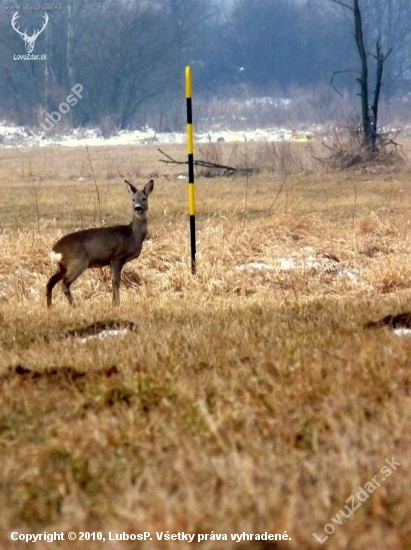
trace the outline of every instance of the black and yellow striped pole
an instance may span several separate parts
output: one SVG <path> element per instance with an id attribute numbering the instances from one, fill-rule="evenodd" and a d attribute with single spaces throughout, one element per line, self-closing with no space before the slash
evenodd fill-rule
<path id="1" fill-rule="evenodd" d="M 187 66 L 186 69 L 186 93 L 187 115 L 187 143 L 188 157 L 189 187 L 189 207 L 190 229 L 191 261 L 191 269 L 193 276 L 196 272 L 196 244 L 195 221 L 195 199 L 194 176 L 194 138 L 192 114 L 192 88 L 191 67 Z"/>

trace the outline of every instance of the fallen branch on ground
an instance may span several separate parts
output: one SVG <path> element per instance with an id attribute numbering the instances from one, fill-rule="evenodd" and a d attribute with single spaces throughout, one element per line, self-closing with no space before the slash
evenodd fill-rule
<path id="1" fill-rule="evenodd" d="M 255 173 L 257 170 L 250 168 L 241 168 L 224 165 L 207 161 L 194 159 L 194 166 L 208 168 L 224 170 L 223 176 L 227 177 L 231 176 L 235 174 L 240 174 Z M 165 159 L 159 159 L 159 161 L 168 164 L 183 165 L 187 165 L 189 161 L 179 161 L 174 159 L 160 149 L 157 150 L 167 158 Z"/>

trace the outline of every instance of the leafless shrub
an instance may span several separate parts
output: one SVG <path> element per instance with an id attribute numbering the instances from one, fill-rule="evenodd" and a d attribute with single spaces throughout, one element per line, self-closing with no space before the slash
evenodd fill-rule
<path id="1" fill-rule="evenodd" d="M 265 171 L 290 174 L 295 173 L 313 172 L 323 168 L 316 157 L 318 145 L 314 143 L 274 142 L 260 144 L 257 150 L 255 162 Z"/>
<path id="2" fill-rule="evenodd" d="M 221 143 L 211 143 L 198 146 L 198 155 L 201 159 L 211 163 L 218 164 L 222 165 L 224 161 L 223 148 Z"/>
<path id="3" fill-rule="evenodd" d="M 348 118 L 341 130 L 334 130 L 334 138 L 332 144 L 326 146 L 330 153 L 326 161 L 335 169 L 346 169 L 354 167 L 377 165 L 378 167 L 395 168 L 403 164 L 405 160 L 405 156 L 400 146 L 395 140 L 397 136 L 392 132 L 389 131 L 380 133 L 377 141 L 378 146 L 376 152 L 364 146 L 361 122 L 359 115 L 355 114 Z"/>
<path id="4" fill-rule="evenodd" d="M 282 142 L 236 143 L 232 144 L 212 143 L 198 146 L 198 157 L 208 162 L 233 166 L 241 172 L 246 170 L 254 173 L 265 172 L 272 172 L 284 174 L 291 174 L 313 172 L 324 169 L 324 165 L 318 158 L 324 148 L 316 139 L 299 142 L 286 141 Z M 210 175 L 202 170 L 199 175 Z"/>
<path id="5" fill-rule="evenodd" d="M 259 164 L 251 159 L 249 154 L 254 154 L 255 148 L 255 144 L 249 144 L 248 142 L 228 144 L 221 142 L 204 144 L 198 146 L 198 156 L 201 161 L 215 165 L 214 167 L 206 167 L 198 169 L 198 174 L 205 177 L 226 176 L 230 176 L 234 174 L 241 175 L 260 172 Z"/>

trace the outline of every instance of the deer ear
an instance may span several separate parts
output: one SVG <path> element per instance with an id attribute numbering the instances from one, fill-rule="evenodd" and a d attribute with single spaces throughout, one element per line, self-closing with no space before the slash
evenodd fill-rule
<path id="1" fill-rule="evenodd" d="M 137 191 L 133 184 L 132 184 L 126 180 L 124 180 L 127 186 L 128 190 L 131 195 L 134 195 Z"/>
<path id="2" fill-rule="evenodd" d="M 152 178 L 145 186 L 143 190 L 147 197 L 153 190 L 154 186 L 154 181 Z"/>

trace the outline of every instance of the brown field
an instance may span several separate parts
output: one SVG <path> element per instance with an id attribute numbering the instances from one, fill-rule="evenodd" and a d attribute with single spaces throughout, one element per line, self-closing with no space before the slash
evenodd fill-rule
<path id="1" fill-rule="evenodd" d="M 157 541 L 156 532 L 201 534 L 209 538 L 198 544 L 205 549 L 411 549 L 411 457 L 411 336 L 397 336 L 385 328 L 363 328 L 368 321 L 411 310 L 411 170 L 407 163 L 395 170 L 378 167 L 342 172 L 326 170 L 309 156 L 305 145 L 241 149 L 226 144 L 217 152 L 227 160 L 278 166 L 278 172 L 264 171 L 248 178 L 196 178 L 198 274 L 191 276 L 186 181 L 176 178 L 185 168 L 161 164 L 155 145 L 127 148 L 64 149 L 0 150 L 1 223 L 0 306 L 0 449 L 0 548 L 5 550 L 32 547 L 10 540 L 10 533 L 65 533 L 65 542 L 36 541 L 32 548 L 84 549 L 187 548 L 189 543 Z M 149 233 L 140 258 L 124 267 L 120 308 L 112 308 L 110 270 L 89 270 L 72 285 L 76 308 L 70 309 L 59 285 L 54 289 L 54 308 L 46 310 L 45 285 L 53 270 L 48 254 L 52 244 L 66 232 L 85 227 L 128 222 L 131 216 L 125 177 L 140 185 L 157 171 L 154 193 L 150 196 Z M 375 475 L 379 483 L 349 519 L 337 514 Z M 230 534 L 287 534 L 291 540 L 233 542 Z M 86 333 L 101 327 L 131 327 L 126 334 L 84 341 Z M 153 541 L 140 542 L 108 541 L 108 534 L 150 532 Z M 107 541 L 67 541 L 69 532 L 102 532 Z M 169 155 L 185 159 L 185 147 L 162 146 Z M 389 475 L 380 469 L 393 457 L 401 464 Z M 323 537 L 326 523 L 331 534 L 322 546 L 311 534 Z M 210 533 L 227 535 L 229 541 L 213 541 Z"/>

